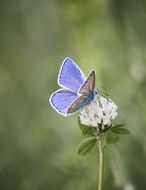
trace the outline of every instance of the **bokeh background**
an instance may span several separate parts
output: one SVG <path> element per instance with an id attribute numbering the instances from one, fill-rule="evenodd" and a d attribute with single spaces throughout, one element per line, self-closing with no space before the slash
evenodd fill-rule
<path id="1" fill-rule="evenodd" d="M 0 3 L 0 190 L 92 190 L 97 189 L 98 167 L 98 153 L 96 149 L 89 155 L 85 157 L 81 157 L 77 155 L 77 147 L 82 137 L 77 122 L 77 114 L 71 117 L 65 118 L 57 114 L 49 104 L 48 99 L 52 92 L 59 88 L 56 80 L 61 63 L 66 56 L 70 56 L 82 69 L 86 75 L 93 69 L 96 71 L 96 86 L 101 89 L 105 87 L 113 100 L 117 103 L 119 115 L 114 123 L 125 123 L 133 135 L 124 135 L 116 145 L 107 145 L 105 153 L 105 189 L 114 190 L 146 190 L 146 133 L 146 0 L 140 0 L 53 0 L 1 0 Z"/>

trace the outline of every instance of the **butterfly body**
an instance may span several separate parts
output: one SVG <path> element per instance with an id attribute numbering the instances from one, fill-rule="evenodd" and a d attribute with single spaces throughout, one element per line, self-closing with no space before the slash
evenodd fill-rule
<path id="1" fill-rule="evenodd" d="M 50 98 L 50 103 L 55 110 L 59 113 L 65 116 L 67 116 L 74 113 L 85 106 L 89 105 L 94 99 L 97 93 L 96 94 L 95 87 L 95 72 L 93 71 L 90 72 L 87 78 L 85 76 L 81 70 L 75 63 L 71 58 L 66 58 L 63 62 L 62 67 L 61 65 L 60 71 L 58 77 L 58 83 L 61 88 L 61 89 L 53 93 Z"/>

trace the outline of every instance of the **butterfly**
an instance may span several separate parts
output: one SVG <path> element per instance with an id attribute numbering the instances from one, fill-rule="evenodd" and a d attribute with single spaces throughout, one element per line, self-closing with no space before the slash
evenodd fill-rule
<path id="1" fill-rule="evenodd" d="M 95 73 L 93 69 L 89 74 L 87 78 L 85 76 L 81 69 L 78 66 L 71 58 L 67 57 L 68 58 L 65 58 L 60 69 L 58 76 L 58 84 L 61 88 L 53 93 L 50 98 L 50 103 L 53 108 L 60 114 L 64 116 L 67 116 L 72 114 L 79 110 L 85 106 L 89 105 L 94 99 L 95 98 L 97 93 L 99 93 L 95 89 Z"/>

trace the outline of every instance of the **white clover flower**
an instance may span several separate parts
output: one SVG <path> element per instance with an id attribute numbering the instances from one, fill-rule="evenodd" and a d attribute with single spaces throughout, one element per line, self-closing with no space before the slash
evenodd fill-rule
<path id="1" fill-rule="evenodd" d="M 95 127 L 102 126 L 104 130 L 104 128 L 111 125 L 112 124 L 112 120 L 115 119 L 118 113 L 117 112 L 117 106 L 114 102 L 109 99 L 105 98 L 101 96 L 98 96 L 95 101 L 91 102 L 91 104 L 90 105 L 83 108 L 80 112 L 80 122 L 85 125 Z"/>

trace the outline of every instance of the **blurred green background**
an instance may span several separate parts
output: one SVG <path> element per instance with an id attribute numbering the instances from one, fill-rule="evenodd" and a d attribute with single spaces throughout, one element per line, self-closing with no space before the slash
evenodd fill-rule
<path id="1" fill-rule="evenodd" d="M 65 118 L 57 114 L 49 104 L 48 99 L 52 92 L 58 89 L 57 80 L 58 71 L 63 60 L 66 56 L 70 56 L 82 69 L 86 75 L 93 69 L 96 71 L 96 84 L 98 88 L 106 87 L 111 98 L 117 103 L 119 115 L 114 123 L 126 123 L 133 135 L 124 135 L 116 145 L 108 145 L 105 152 L 106 156 L 105 161 L 105 189 L 114 190 L 146 190 L 146 118 L 146 0 L 90 0 L 85 1 L 81 0 L 12 0 L 1 0 L 0 3 L 0 190 L 92 190 L 97 189 L 98 167 L 98 154 L 96 149 L 87 157 L 81 157 L 76 154 L 77 147 L 82 137 L 77 122 L 77 114 L 71 117 Z"/>

